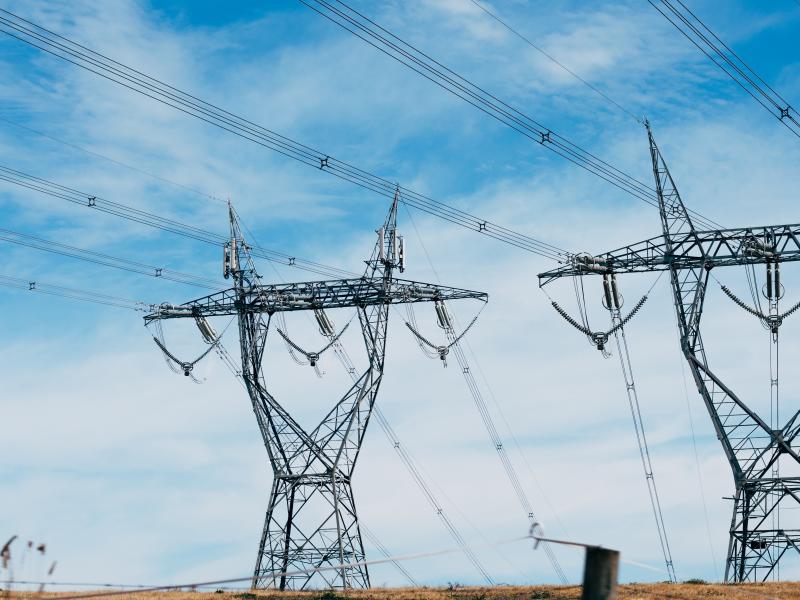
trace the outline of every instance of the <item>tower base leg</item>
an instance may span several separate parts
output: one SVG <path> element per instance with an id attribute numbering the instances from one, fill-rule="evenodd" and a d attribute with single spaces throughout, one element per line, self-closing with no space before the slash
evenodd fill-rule
<path id="1" fill-rule="evenodd" d="M 800 478 L 765 478 L 741 482 L 736 493 L 730 532 L 730 539 L 726 567 L 726 582 L 760 582 L 768 580 L 773 574 L 780 560 L 787 551 L 791 550 L 800 552 L 800 530 L 793 528 L 775 528 L 771 516 L 782 505 L 800 509 Z"/>
<path id="2" fill-rule="evenodd" d="M 252 587 L 260 589 L 296 590 L 320 588 L 369 588 L 369 577 L 366 565 L 360 564 L 365 558 L 350 480 L 334 479 L 329 475 L 306 474 L 302 475 L 277 475 L 273 484 L 255 569 Z"/>

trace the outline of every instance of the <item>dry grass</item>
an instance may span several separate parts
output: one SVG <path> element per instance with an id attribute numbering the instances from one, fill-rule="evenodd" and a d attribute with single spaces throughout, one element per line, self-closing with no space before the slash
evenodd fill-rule
<path id="1" fill-rule="evenodd" d="M 363 591 L 269 592 L 189 592 L 179 591 L 157 592 L 133 592 L 111 597 L 128 600 L 365 600 L 580 600 L 581 590 L 579 586 L 529 586 L 523 587 L 503 586 L 497 587 L 414 588 L 375 589 Z M 629 600 L 688 599 L 764 599 L 800 600 L 800 583 L 787 583 L 744 584 L 740 585 L 705 584 L 631 584 L 620 586 L 618 598 Z M 53 600 L 80 595 L 86 592 L 40 594 L 28 593 L 12 593 L 8 598 Z"/>

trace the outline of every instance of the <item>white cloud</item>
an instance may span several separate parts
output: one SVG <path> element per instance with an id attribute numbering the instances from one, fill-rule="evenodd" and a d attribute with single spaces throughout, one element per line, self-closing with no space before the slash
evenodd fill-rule
<path id="1" fill-rule="evenodd" d="M 3 427 L 0 529 L 48 540 L 62 577 L 153 583 L 249 573 L 258 542 L 270 480 L 267 458 L 245 394 L 220 364 L 207 360 L 197 368 L 207 382 L 199 387 L 169 373 L 136 316 L 14 293 L 3 298 L 9 336 L 0 353 Z M 658 234 L 657 214 L 508 135 L 492 121 L 304 12 L 214 28 L 180 29 L 139 4 L 80 5 L 71 13 L 62 5 L 25 3 L 18 11 L 139 68 L 360 165 L 568 249 L 599 251 Z M 659 567 L 661 562 L 616 357 L 606 361 L 549 307 L 535 276 L 552 264 L 416 213 L 414 218 L 443 283 L 489 291 L 491 302 L 468 339 L 539 483 L 508 442 L 524 484 L 549 532 L 622 549 L 623 557 Z M 537 5 L 503 3 L 493 7 L 585 76 L 655 116 L 656 135 L 688 204 L 727 225 L 795 220 L 792 187 L 796 142 L 741 97 L 708 88 L 709 67 L 653 14 L 625 5 L 570 6 L 555 16 Z M 358 269 L 386 206 L 375 199 L 54 61 L 35 55 L 34 75 L 5 60 L 0 95 L 34 125 L 188 185 L 233 197 L 262 243 L 330 263 Z M 717 565 L 711 563 L 668 290 L 663 279 L 627 332 L 678 576 L 717 577 L 726 551 L 732 480 L 704 408 L 690 381 L 689 395 Z M 380 404 L 401 438 L 441 490 L 449 514 L 472 543 L 522 535 L 526 524 L 457 369 L 424 359 L 395 314 Z M 380 17 L 439 58 L 554 121 L 558 128 L 649 183 L 649 164 L 643 132 L 608 114 L 589 92 L 567 80 L 466 2 L 383 4 Z M 9 129 L 0 136 L 1 161 L 71 186 L 223 231 L 223 207 Z M 199 249 L 191 244 L 4 187 L 2 212 L 14 228 L 45 229 L 52 238 L 218 276 L 218 248 Z M 378 429 L 372 426 L 353 481 L 362 518 L 392 552 L 414 552 L 453 545 Z M 711 361 L 764 408 L 766 334 L 714 289 L 706 315 Z M 10 274 L 173 301 L 201 294 L 16 250 L 3 253 Z M 348 381 L 329 356 L 323 381 L 293 363 L 277 343 L 267 362 L 277 396 L 310 423 Z M 554 580 L 545 558 L 524 544 L 478 552 L 499 581 Z M 425 582 L 478 581 L 467 560 L 456 556 L 409 563 L 409 570 Z M 436 280 L 405 214 L 400 214 L 411 252 L 410 278 Z M 170 342 L 190 356 L 199 346 L 192 331 L 169 327 Z M 653 276 L 622 279 L 629 307 L 649 288 Z M 285 36 L 302 29 L 309 37 L 262 47 L 256 39 L 272 28 Z M 593 323 L 605 323 L 596 280 L 586 282 Z M 313 328 L 301 317 L 289 323 L 298 340 L 315 340 Z M 580 576 L 580 555 L 558 551 L 572 578 Z M 625 565 L 624 580 L 660 579 L 659 574 Z M 569 311 L 575 311 L 569 284 L 550 291 Z M 416 311 L 425 331 L 436 331 L 429 306 Z M 397 572 L 376 568 L 375 582 L 400 583 Z M 718 276 L 742 287 L 744 275 L 731 271 Z M 790 355 L 795 324 L 787 321 L 785 351 Z M 793 298 L 793 269 L 786 269 L 787 303 Z M 793 374 L 787 370 L 786 405 L 793 401 Z M 784 80 L 790 90 L 800 79 L 787 67 Z M 351 327 L 347 347 L 359 348 L 357 327 Z M 467 323 L 472 305 L 458 315 Z"/>

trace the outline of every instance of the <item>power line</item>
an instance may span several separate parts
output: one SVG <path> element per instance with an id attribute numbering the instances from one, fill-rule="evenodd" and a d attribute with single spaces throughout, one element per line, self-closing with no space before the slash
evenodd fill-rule
<path id="1" fill-rule="evenodd" d="M 157 305 L 106 294 L 84 289 L 79 289 L 50 284 L 32 279 L 23 279 L 4 275 L 0 275 L 0 286 L 77 300 L 132 310 L 139 312 L 150 312 L 155 309 Z"/>
<path id="2" fill-rule="evenodd" d="M 680 0 L 677 0 L 677 5 L 670 0 L 648 0 L 648 2 L 711 61 L 749 95 L 796 136 L 800 137 L 800 123 L 796 109 L 751 68 L 693 12 Z M 660 2 L 660 6 L 655 2 Z"/>
<path id="3" fill-rule="evenodd" d="M 596 86 L 585 79 L 524 35 L 510 25 L 507 21 L 502 19 L 498 14 L 488 9 L 476 0 L 468 0 L 474 5 L 487 15 L 497 22 L 514 35 L 522 40 L 554 64 L 616 108 L 632 118 L 639 124 L 643 124 L 643 120 L 638 116 L 608 95 Z"/>
<path id="4" fill-rule="evenodd" d="M 0 180 L 84 207 L 123 218 L 128 220 L 209 244 L 220 246 L 228 242 L 227 236 L 215 233 L 152 213 L 65 186 L 4 166 L 0 164 Z M 273 262 L 333 278 L 351 277 L 355 275 L 346 270 L 303 259 L 284 253 L 254 245 L 250 250 L 253 255 Z"/>
<path id="5" fill-rule="evenodd" d="M 650 503 L 656 525 L 659 542 L 669 580 L 673 583 L 677 582 L 672 555 L 657 487 L 640 406 L 637 388 L 635 382 L 630 354 L 625 333 L 624 322 L 618 307 L 611 307 L 611 322 L 612 328 L 616 327 L 614 334 L 620 364 L 626 388 L 626 393 L 633 422 L 638 448 L 647 486 Z"/>
<path id="6" fill-rule="evenodd" d="M 312 10 L 443 89 L 460 98 L 486 114 L 565 159 L 606 181 L 617 188 L 654 207 L 658 207 L 656 190 L 574 143 L 470 81 L 397 36 L 340 0 L 298 0 Z M 691 210 L 699 222 L 710 228 L 716 228 L 720 226 Z"/>
<path id="7" fill-rule="evenodd" d="M 372 531 L 364 524 L 362 519 L 359 524 L 361 530 L 370 541 L 386 559 L 391 559 L 392 555 Z M 419 587 L 419 583 L 414 578 L 408 571 L 402 563 L 398 561 L 392 561 L 392 563 L 411 585 L 413 587 Z"/>
<path id="8" fill-rule="evenodd" d="M 520 504 L 531 523 L 537 522 L 533 507 L 521 482 L 513 463 L 497 430 L 493 419 L 482 394 L 460 342 L 463 335 L 457 336 L 452 327 L 446 327 L 446 332 L 448 340 L 451 344 L 468 388 L 487 432 L 500 460 L 502 466 Z M 556 575 L 564 585 L 568 581 L 557 557 L 549 544 L 545 542 L 543 546 L 546 555 Z M 413 217 L 409 212 L 409 217 L 427 261 L 437 280 L 441 280 Z M 495 400 L 495 405 L 502 417 L 521 454 L 521 448 L 510 428 L 500 405 Z M 492 397 L 495 398 L 492 389 L 486 383 Z M 413 310 L 408 310 L 413 322 Z M 457 321 L 453 315 L 449 315 L 455 324 Z"/>
<path id="9" fill-rule="evenodd" d="M 31 248 L 48 252 L 108 267 L 203 288 L 217 290 L 222 287 L 214 280 L 165 268 L 139 262 L 73 246 L 27 234 L 0 228 L 0 240 Z"/>
<path id="10" fill-rule="evenodd" d="M 235 135 L 388 198 L 392 198 L 399 189 L 407 204 L 416 209 L 532 253 L 560 262 L 566 261 L 571 253 L 556 246 L 479 217 L 401 186 L 396 183 L 347 163 L 198 98 L 66 38 L 4 9 L 0 10 L 0 31 L 14 38 L 129 89 Z"/>
<path id="11" fill-rule="evenodd" d="M 463 549 L 465 556 L 475 568 L 487 584 L 494 585 L 494 581 L 475 553 L 471 549 L 447 513 L 418 466 L 414 458 L 401 442 L 395 431 L 381 410 L 376 404 L 373 408 L 373 413 L 382 431 L 422 493 L 456 544 Z M 334 351 L 338 359 L 353 381 L 357 380 L 356 370 L 353 361 L 341 342 L 337 339 L 333 344 Z"/>
<path id="12" fill-rule="evenodd" d="M 81 152 L 93 157 L 98 158 L 146 176 L 205 198 L 221 202 L 226 202 L 223 199 L 193 187 L 172 180 L 101 153 L 97 152 L 67 141 L 33 128 L 0 116 L 0 121 L 22 130 L 29 132 L 62 145 Z"/>

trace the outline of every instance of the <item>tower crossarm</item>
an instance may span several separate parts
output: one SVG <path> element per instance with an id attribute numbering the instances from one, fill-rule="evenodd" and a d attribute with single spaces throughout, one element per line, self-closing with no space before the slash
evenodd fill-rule
<path id="1" fill-rule="evenodd" d="M 154 312 L 147 315 L 145 321 L 201 316 L 208 317 L 239 314 L 240 310 L 244 312 L 272 314 L 278 312 L 355 307 L 464 299 L 476 299 L 485 301 L 488 297 L 486 293 L 407 280 L 362 277 L 350 279 L 252 286 L 243 293 L 243 301 L 234 287 L 178 305 L 163 304 Z"/>
<path id="2" fill-rule="evenodd" d="M 683 232 L 671 235 L 672 251 L 663 235 L 594 256 L 574 255 L 570 264 L 539 274 L 540 284 L 544 285 L 560 277 L 593 274 L 662 271 L 674 267 L 679 270 L 701 267 L 708 269 L 715 267 L 763 263 L 776 260 L 783 262 L 800 261 L 800 224 L 788 224 L 741 228 Z"/>

